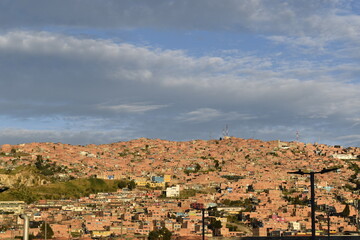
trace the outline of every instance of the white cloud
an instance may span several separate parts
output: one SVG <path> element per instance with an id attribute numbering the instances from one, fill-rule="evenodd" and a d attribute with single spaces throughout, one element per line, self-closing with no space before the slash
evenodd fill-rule
<path id="1" fill-rule="evenodd" d="M 3 129 L 0 129 L 0 143 L 17 144 L 35 142 L 60 142 L 74 144 L 80 144 L 78 143 L 87 144 L 95 144 L 110 143 L 120 141 L 124 141 L 129 139 L 135 137 L 134 133 L 128 130 L 119 130 L 105 131 L 93 130 L 89 129 L 81 131 L 71 130 L 32 130 L 20 128 L 7 128 Z"/>
<path id="2" fill-rule="evenodd" d="M 279 44 L 285 44 L 289 45 L 293 47 L 307 47 L 314 48 L 320 51 L 324 51 L 324 47 L 326 46 L 327 42 L 325 39 L 318 38 L 307 36 L 300 37 L 282 36 L 270 36 L 266 38 Z"/>
<path id="3" fill-rule="evenodd" d="M 112 111 L 120 113 L 122 112 L 135 113 L 144 113 L 144 112 L 156 110 L 167 106 L 165 105 L 148 105 L 140 104 L 136 103 L 138 104 L 123 104 L 106 106 L 101 105 L 97 107 L 100 109 L 103 109 Z"/>
<path id="4" fill-rule="evenodd" d="M 248 114 L 241 114 L 234 111 L 226 112 L 221 111 L 211 108 L 201 108 L 185 113 L 184 113 L 177 117 L 177 119 L 181 121 L 194 122 L 210 122 L 215 120 L 217 121 L 221 120 L 224 121 L 253 120 L 258 118 L 259 117 Z"/>
<path id="5" fill-rule="evenodd" d="M 351 134 L 349 135 L 341 136 L 334 138 L 338 141 L 340 141 L 344 144 L 348 146 L 358 146 L 360 142 L 360 135 L 358 134 Z"/>
<path id="6" fill-rule="evenodd" d="M 250 32 L 269 35 L 286 35 L 296 37 L 310 36 L 321 39 L 349 39 L 355 41 L 359 40 L 359 25 L 360 18 L 356 8 L 351 6 L 351 1 L 345 0 L 305 0 L 289 1 L 275 0 L 271 1 L 255 0 L 225 0 L 221 1 L 215 0 L 199 0 L 195 2 L 191 0 L 173 1 L 157 0 L 153 1 L 143 0 L 138 1 L 124 0 L 120 1 L 112 0 L 103 1 L 93 0 L 60 0 L 54 1 L 38 0 L 32 1 L 32 7 L 23 1 L 15 0 L 10 2 L 0 2 L 0 26 L 6 28 L 39 27 L 80 27 L 125 29 L 134 28 L 178 29 L 197 30 L 215 30 L 241 32 Z"/>
<path id="7" fill-rule="evenodd" d="M 117 44 L 110 41 L 83 39 L 41 32 L 11 32 L 0 36 L 0 52 L 4 55 L 12 55 L 13 60 L 8 58 L 1 59 L 2 69 L 7 90 L 0 98 L 5 103 L 1 106 L 4 110 L 9 101 L 22 105 L 31 112 L 31 105 L 35 114 L 38 109 L 73 115 L 78 114 L 96 114 L 92 111 L 103 110 L 132 113 L 149 111 L 162 108 L 170 103 L 176 107 L 183 106 L 182 101 L 194 103 L 194 108 L 206 109 L 206 103 L 210 106 L 219 102 L 233 108 L 238 101 L 242 107 L 262 110 L 262 102 L 272 104 L 274 110 L 294 113 L 298 111 L 300 115 L 312 117 L 316 114 L 323 116 L 335 114 L 358 114 L 356 106 L 359 102 L 359 87 L 355 84 L 349 84 L 344 78 L 339 81 L 331 74 L 335 71 L 345 76 L 356 70 L 356 65 L 340 64 L 335 66 L 326 62 L 294 61 L 290 63 L 280 61 L 276 68 L 271 65 L 272 59 L 252 56 L 242 56 L 222 57 L 206 56 L 197 58 L 188 56 L 183 52 L 148 48 L 129 44 Z M 153 104 L 128 104 L 128 102 L 150 102 Z M 103 105 L 104 102 L 114 102 L 118 104 Z M 216 112 L 208 112 L 211 116 L 215 116 Z M 26 100 L 31 96 L 32 102 Z"/>
<path id="8" fill-rule="evenodd" d="M 110 41 L 81 38 L 46 32 L 25 31 L 11 31 L 0 35 L 0 71 L 2 75 L 2 85 L 6 90 L 0 96 L 0 109 L 4 115 L 10 118 L 42 117 L 71 119 L 80 116 L 91 119 L 98 119 L 109 125 L 116 122 L 116 127 L 123 129 L 121 124 L 137 126 L 126 136 L 173 136 L 174 132 L 181 138 L 196 133 L 193 129 L 183 130 L 193 123 L 198 126 L 200 134 L 208 128 L 227 123 L 240 126 L 238 132 L 244 132 L 245 125 L 240 122 L 246 121 L 247 128 L 251 126 L 256 129 L 260 126 L 282 126 L 274 129 L 289 129 L 288 133 L 299 125 L 319 126 L 334 132 L 334 136 L 347 134 L 348 129 L 334 129 L 346 123 L 350 117 L 359 118 L 360 86 L 351 81 L 357 78 L 357 65 L 353 63 L 339 63 L 330 59 L 320 60 L 311 60 L 283 59 L 278 56 L 257 56 L 240 52 L 230 55 L 194 57 L 181 50 L 175 51 Z M 69 132 L 60 131 L 59 136 L 54 131 L 38 135 L 40 139 L 64 139 L 74 142 L 82 136 L 86 139 L 95 138 L 95 134 L 78 133 L 72 138 Z M 113 139 L 112 133 L 107 137 L 99 127 L 101 139 Z M 23 136 L 35 136 L 30 132 L 25 132 Z M 11 139 L 22 137 L 13 133 Z M 276 134 L 275 130 L 267 135 Z M 95 131 L 89 127 L 90 132 Z"/>
<path id="9" fill-rule="evenodd" d="M 220 116 L 221 116 L 221 112 L 218 111 L 218 110 L 210 108 L 202 108 L 186 113 L 180 117 L 179 118 L 180 120 L 187 121 L 198 122 L 211 121 Z"/>

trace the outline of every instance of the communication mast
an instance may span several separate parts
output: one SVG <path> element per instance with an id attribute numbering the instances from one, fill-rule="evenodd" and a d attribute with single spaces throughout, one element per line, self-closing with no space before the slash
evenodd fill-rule
<path id="1" fill-rule="evenodd" d="M 300 136 L 300 135 L 299 131 L 296 131 L 296 141 L 299 142 Z"/>
<path id="2" fill-rule="evenodd" d="M 228 137 L 229 137 L 229 131 L 228 124 L 226 124 L 225 128 L 223 130 L 223 138 Z"/>

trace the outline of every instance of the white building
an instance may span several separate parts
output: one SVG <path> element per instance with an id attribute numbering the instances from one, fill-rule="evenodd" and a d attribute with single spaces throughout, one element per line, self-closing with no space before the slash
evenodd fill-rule
<path id="1" fill-rule="evenodd" d="M 332 157 L 343 160 L 348 160 L 357 159 L 357 156 L 350 154 L 333 154 Z"/>
<path id="2" fill-rule="evenodd" d="M 166 197 L 179 197 L 180 195 L 180 187 L 181 186 L 178 185 L 174 186 L 166 188 Z"/>
<path id="3" fill-rule="evenodd" d="M 292 230 L 300 231 L 301 229 L 301 223 L 297 222 L 289 222 L 289 228 Z"/>

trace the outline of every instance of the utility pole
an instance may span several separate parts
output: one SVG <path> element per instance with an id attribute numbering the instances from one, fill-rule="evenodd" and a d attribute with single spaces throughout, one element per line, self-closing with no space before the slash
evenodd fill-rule
<path id="1" fill-rule="evenodd" d="M 328 235 L 328 239 L 330 239 L 330 208 L 327 204 L 326 209 L 327 207 L 327 225 Z"/>
<path id="2" fill-rule="evenodd" d="M 360 200 L 355 200 L 355 205 L 354 205 L 356 209 L 357 213 L 356 222 L 356 226 L 358 233 L 360 230 L 360 206 L 359 204 Z"/>
<path id="3" fill-rule="evenodd" d="M 315 173 L 312 172 L 310 175 L 311 193 L 311 220 L 312 220 L 311 224 L 312 228 L 312 239 L 315 240 L 315 234 L 316 230 L 315 223 L 315 210 L 316 212 L 315 203 Z"/>
<path id="4" fill-rule="evenodd" d="M 205 240 L 205 208 L 200 209 L 202 210 L 202 240 Z"/>
<path id="5" fill-rule="evenodd" d="M 25 214 L 21 214 L 20 217 L 22 219 L 24 219 L 24 223 L 23 236 L 23 240 L 29 240 L 29 217 Z"/>
<path id="6" fill-rule="evenodd" d="M 290 174 L 309 175 L 310 175 L 311 196 L 311 222 L 312 234 L 312 238 L 310 239 L 314 240 L 316 239 L 315 236 L 316 231 L 315 222 L 315 210 L 316 212 L 315 203 L 315 174 L 323 174 L 329 172 L 338 170 L 338 168 L 325 169 L 325 167 L 323 170 L 316 172 L 313 171 L 309 172 L 305 172 L 301 170 L 300 170 L 293 172 L 287 172 Z"/>
<path id="7" fill-rule="evenodd" d="M 70 225 L 72 224 L 68 225 L 68 231 L 69 239 L 71 239 L 71 233 L 72 225 Z"/>

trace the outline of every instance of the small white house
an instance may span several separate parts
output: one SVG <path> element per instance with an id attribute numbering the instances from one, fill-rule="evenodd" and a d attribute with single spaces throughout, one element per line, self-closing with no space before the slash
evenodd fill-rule
<path id="1" fill-rule="evenodd" d="M 178 185 L 174 186 L 166 188 L 166 197 L 179 197 L 180 195 L 180 187 L 181 186 Z"/>

